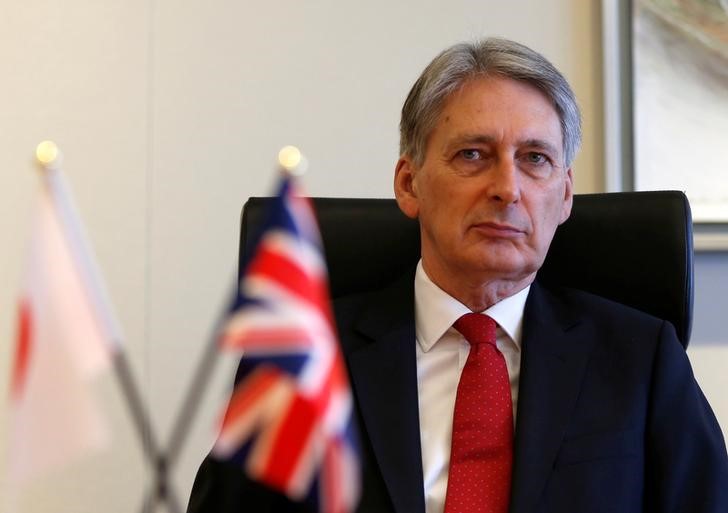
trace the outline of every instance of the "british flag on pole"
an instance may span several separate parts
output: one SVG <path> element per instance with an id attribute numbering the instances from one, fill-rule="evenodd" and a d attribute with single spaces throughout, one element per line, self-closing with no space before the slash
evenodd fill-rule
<path id="1" fill-rule="evenodd" d="M 225 413 L 219 436 L 212 452 L 215 456 L 239 462 L 251 478 L 283 493 L 293 500 L 317 505 L 319 511 L 329 513 L 347 513 L 354 510 L 359 496 L 360 472 L 353 422 L 353 402 L 346 372 L 340 352 L 329 299 L 327 273 L 316 220 L 309 200 L 298 195 L 292 178 L 285 177 L 271 207 L 256 248 L 241 280 L 237 299 L 220 334 L 220 343 L 223 350 L 244 352 L 238 375 L 238 381 Z"/>

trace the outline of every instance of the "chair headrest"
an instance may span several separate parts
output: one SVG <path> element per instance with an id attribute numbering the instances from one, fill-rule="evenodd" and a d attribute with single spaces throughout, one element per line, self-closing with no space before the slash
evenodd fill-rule
<path id="1" fill-rule="evenodd" d="M 576 195 L 571 216 L 557 231 L 538 278 L 546 284 L 573 287 L 600 295 L 672 322 L 683 345 L 687 347 L 691 331 L 693 298 L 693 268 L 692 225 L 689 205 L 684 193 L 671 191 Z M 413 268 L 420 256 L 419 223 L 404 216 L 393 199 L 312 198 L 318 218 L 328 265 L 331 293 L 334 298 L 385 286 Z M 240 270 L 261 222 L 267 202 L 267 198 L 250 198 L 243 208 L 240 239 Z"/>
<path id="2" fill-rule="evenodd" d="M 633 307 L 669 321 L 674 325 L 681 343 L 687 348 L 692 326 L 693 293 L 693 244 L 691 212 L 687 198 L 681 191 L 649 191 L 576 195 L 571 217 L 557 231 L 539 275 L 540 281 L 581 289 Z"/>

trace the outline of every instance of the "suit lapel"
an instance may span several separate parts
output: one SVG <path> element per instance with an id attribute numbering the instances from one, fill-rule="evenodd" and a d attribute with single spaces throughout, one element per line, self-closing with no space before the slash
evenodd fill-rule
<path id="1" fill-rule="evenodd" d="M 578 396 L 594 337 L 584 337 L 577 318 L 562 304 L 535 283 L 531 289 L 524 314 L 521 371 L 519 386 L 518 415 L 515 437 L 514 469 L 510 513 L 529 513 L 533 511 L 551 472 L 565 430 Z"/>
<path id="2" fill-rule="evenodd" d="M 384 294 L 375 298 L 370 309 L 363 313 L 356 327 L 369 341 L 351 352 L 347 357 L 353 385 L 368 436 L 371 442 L 375 456 L 396 511 L 400 513 L 424 512 L 423 478 L 419 426 L 415 342 L 413 277 L 409 274 Z"/>

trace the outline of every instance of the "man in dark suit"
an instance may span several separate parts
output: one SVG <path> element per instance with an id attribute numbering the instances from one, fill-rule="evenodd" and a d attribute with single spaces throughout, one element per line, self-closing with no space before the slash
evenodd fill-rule
<path id="1" fill-rule="evenodd" d="M 571 89 L 558 71 L 543 56 L 509 40 L 492 39 L 451 47 L 433 60 L 412 88 L 402 110 L 400 158 L 395 169 L 394 190 L 401 211 L 420 221 L 422 259 L 415 270 L 387 289 L 336 301 L 336 318 L 356 400 L 365 466 L 361 512 L 438 513 L 655 512 L 728 512 L 728 459 L 721 431 L 692 374 L 689 363 L 671 324 L 601 298 L 574 290 L 548 290 L 534 281 L 557 227 L 569 217 L 573 194 L 572 162 L 580 143 L 580 114 Z M 243 479 L 238 470 L 207 459 L 198 475 L 188 511 L 296 511 L 296 506 Z M 461 319 L 476 322 L 474 332 Z"/>

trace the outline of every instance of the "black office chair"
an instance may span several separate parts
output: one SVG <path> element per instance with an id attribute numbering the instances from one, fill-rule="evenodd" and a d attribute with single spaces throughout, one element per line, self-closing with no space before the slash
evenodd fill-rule
<path id="1" fill-rule="evenodd" d="M 571 218 L 559 228 L 537 279 L 550 285 L 562 285 L 589 291 L 673 322 L 682 345 L 687 348 L 691 332 L 693 297 L 693 257 L 691 212 L 686 196 L 677 191 L 656 191 L 575 195 Z M 419 226 L 400 212 L 393 199 L 360 199 L 314 198 L 329 271 L 331 292 L 333 297 L 379 288 L 386 285 L 415 265 L 420 256 Z M 262 217 L 267 200 L 263 198 L 250 198 L 243 208 L 241 227 L 240 263 L 248 250 Z"/>

